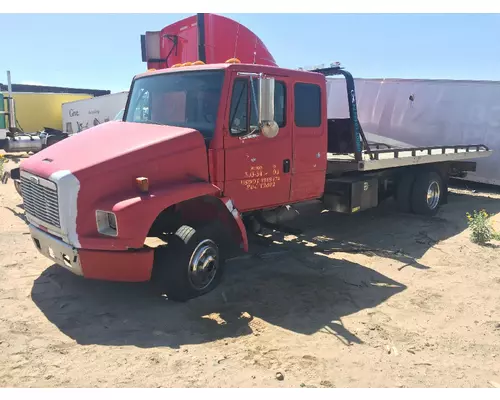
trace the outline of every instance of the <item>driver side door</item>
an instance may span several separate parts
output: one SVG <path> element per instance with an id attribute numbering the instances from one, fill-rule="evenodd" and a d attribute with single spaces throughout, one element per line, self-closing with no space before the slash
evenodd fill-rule
<path id="1" fill-rule="evenodd" d="M 285 204 L 290 200 L 292 157 L 292 121 L 287 121 L 287 112 L 290 107 L 290 100 L 287 95 L 287 79 L 283 77 L 275 77 L 275 119 L 279 127 L 278 135 L 273 138 L 265 138 L 258 130 L 258 81 L 255 77 L 235 74 L 233 76 L 230 101 L 224 126 L 225 175 L 224 194 L 232 198 L 236 207 L 240 212 Z"/>

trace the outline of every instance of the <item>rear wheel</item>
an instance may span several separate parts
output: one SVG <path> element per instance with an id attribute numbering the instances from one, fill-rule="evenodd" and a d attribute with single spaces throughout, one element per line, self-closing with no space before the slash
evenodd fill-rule
<path id="1" fill-rule="evenodd" d="M 411 197 L 413 213 L 417 214 L 431 216 L 435 215 L 438 211 L 444 195 L 445 188 L 441 176 L 437 173 L 433 171 L 426 171 L 417 175 L 412 191 L 412 199 Z"/>
<path id="2" fill-rule="evenodd" d="M 153 282 L 161 292 L 165 292 L 169 299 L 176 301 L 186 301 L 210 292 L 220 283 L 223 273 L 226 256 L 227 241 L 225 237 L 224 230 L 219 224 L 211 224 L 198 229 L 185 225 L 181 226 L 169 239 L 166 247 L 160 247 L 155 250 L 155 262 L 153 274 Z"/>

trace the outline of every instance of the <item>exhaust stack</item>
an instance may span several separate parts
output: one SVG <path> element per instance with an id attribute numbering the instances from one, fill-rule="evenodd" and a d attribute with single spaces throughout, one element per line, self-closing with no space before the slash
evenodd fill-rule
<path id="1" fill-rule="evenodd" d="M 8 107 L 7 106 L 8 114 L 8 128 L 10 132 L 15 132 L 17 127 L 16 124 L 15 105 L 14 98 L 13 100 L 12 93 L 11 75 L 10 71 L 7 71 L 7 75 L 8 95 L 8 101 L 7 99 Z"/>

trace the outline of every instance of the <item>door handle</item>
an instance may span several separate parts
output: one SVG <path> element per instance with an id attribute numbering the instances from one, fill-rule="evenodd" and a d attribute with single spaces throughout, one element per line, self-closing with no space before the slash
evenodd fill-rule
<path id="1" fill-rule="evenodd" d="M 289 159 L 285 159 L 283 162 L 283 172 L 285 173 L 289 173 L 290 171 L 290 161 Z"/>

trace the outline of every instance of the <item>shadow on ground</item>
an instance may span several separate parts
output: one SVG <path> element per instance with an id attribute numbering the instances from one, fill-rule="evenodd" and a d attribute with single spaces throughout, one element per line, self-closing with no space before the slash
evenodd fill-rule
<path id="1" fill-rule="evenodd" d="M 271 232 L 269 237 L 260 239 L 251 246 L 251 254 L 229 261 L 223 283 L 210 294 L 186 303 L 175 303 L 152 295 L 148 284 L 127 284 L 84 280 L 57 266 L 50 267 L 35 281 L 32 291 L 32 299 L 49 320 L 64 333 L 81 344 L 130 345 L 147 348 L 165 346 L 176 348 L 182 345 L 204 343 L 227 338 L 258 334 L 264 329 L 254 318 L 259 318 L 277 327 L 301 334 L 308 335 L 323 330 L 334 335 L 345 344 L 360 343 L 360 339 L 342 325 L 342 318 L 365 309 L 375 307 L 404 290 L 405 286 L 365 266 L 341 258 L 344 253 L 360 252 L 368 256 L 375 255 L 398 261 L 401 265 L 421 269 L 423 274 L 430 266 L 419 264 L 418 259 L 435 244 L 467 229 L 465 212 L 485 208 L 493 215 L 500 210 L 500 202 L 485 195 L 467 195 L 451 193 L 447 204 L 436 218 L 427 218 L 395 214 L 391 202 L 378 209 L 352 216 L 341 216 L 323 211 L 318 203 L 310 203 L 299 206 L 301 217 L 293 224 L 303 232 L 293 239 L 280 232 Z M 388 263 L 387 274 L 393 276 L 399 272 Z M 334 252 L 336 258 L 327 257 Z M 311 250 L 311 244 L 318 246 Z"/>
<path id="2" fill-rule="evenodd" d="M 24 207 L 21 203 L 20 205 L 17 205 L 18 210 L 14 209 L 10 207 L 3 207 L 6 209 L 10 211 L 15 216 L 21 219 L 22 221 L 26 223 L 28 222 L 26 216 L 24 212 Z"/>
<path id="3" fill-rule="evenodd" d="M 336 335 L 344 344 L 361 343 L 360 339 L 346 329 L 341 322 L 342 317 L 376 306 L 405 289 L 404 286 L 369 268 L 343 260 L 335 260 L 311 254 L 314 259 L 307 263 L 296 259 L 290 254 L 263 253 L 257 256 L 228 261 L 224 282 L 217 289 L 207 295 L 186 303 L 173 303 L 162 297 L 156 297 L 152 295 L 148 284 L 129 284 L 84 280 L 57 266 L 50 266 L 35 282 L 31 294 L 34 302 L 51 322 L 55 324 L 61 331 L 81 344 L 120 345 L 132 345 L 145 348 L 163 346 L 176 348 L 182 345 L 210 342 L 226 338 L 259 334 L 263 324 L 255 325 L 254 316 L 275 326 L 308 336 L 320 330 Z"/>

